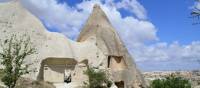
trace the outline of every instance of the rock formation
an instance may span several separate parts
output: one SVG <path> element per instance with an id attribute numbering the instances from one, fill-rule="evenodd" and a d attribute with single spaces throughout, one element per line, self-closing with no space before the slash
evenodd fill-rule
<path id="1" fill-rule="evenodd" d="M 83 74 L 83 71 L 87 69 L 86 66 L 87 65 L 94 67 L 98 69 L 103 69 L 108 71 L 111 75 L 110 77 L 115 85 L 119 88 L 137 88 L 146 87 L 146 86 L 140 72 L 137 68 L 135 63 L 120 38 L 116 31 L 112 26 L 102 9 L 97 5 L 95 5 L 93 11 L 87 21 L 76 42 L 67 38 L 63 35 L 58 33 L 52 32 L 47 31 L 40 21 L 39 19 L 38 19 L 24 8 L 20 3 L 20 1 L 13 1 L 5 3 L 0 3 L 0 36 L 1 40 L 5 39 L 12 35 L 12 34 L 16 34 L 20 35 L 27 34 L 31 37 L 31 41 L 32 41 L 37 50 L 37 54 L 32 55 L 26 58 L 26 63 L 33 63 L 29 69 L 31 69 L 34 71 L 24 76 L 36 80 L 41 80 L 48 81 L 54 83 L 65 83 L 68 87 L 75 88 L 80 88 L 83 82 L 87 80 L 87 76 Z"/>

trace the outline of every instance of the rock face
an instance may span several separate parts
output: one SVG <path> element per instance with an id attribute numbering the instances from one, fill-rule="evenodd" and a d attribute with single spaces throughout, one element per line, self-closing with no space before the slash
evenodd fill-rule
<path id="1" fill-rule="evenodd" d="M 63 35 L 58 33 L 52 32 L 47 31 L 40 21 L 33 15 L 24 8 L 20 3 L 20 1 L 13 1 L 5 3 L 0 3 L 0 36 L 1 40 L 8 38 L 13 34 L 21 35 L 26 34 L 30 36 L 33 43 L 37 50 L 37 54 L 32 55 L 26 58 L 26 63 L 33 63 L 29 69 L 34 70 L 34 71 L 24 76 L 36 80 L 41 80 L 48 81 L 54 83 L 66 83 L 66 85 L 75 85 L 80 87 L 84 81 L 87 81 L 87 76 L 83 74 L 83 71 L 87 69 L 86 66 L 87 65 L 94 67 L 98 69 L 102 69 L 106 70 L 111 74 L 110 77 L 115 85 L 119 88 L 137 88 L 146 87 L 146 86 L 140 72 L 137 68 L 135 63 L 115 30 L 110 23 L 105 14 L 98 5 L 95 5 L 92 13 L 82 31 L 77 41 L 73 41 L 67 38 Z"/>
<path id="2" fill-rule="evenodd" d="M 113 79 L 116 83 L 124 82 L 124 84 L 128 87 L 126 88 L 130 88 L 133 86 L 140 85 L 140 83 L 143 83 L 143 80 L 141 76 L 139 71 L 137 70 L 136 65 L 120 38 L 116 31 L 115 30 L 112 26 L 105 14 L 100 7 L 101 6 L 95 5 L 93 9 L 93 11 L 88 19 L 86 24 L 83 28 L 77 41 L 79 42 L 83 42 L 88 40 L 91 36 L 96 38 L 96 44 L 97 46 L 103 53 L 107 58 L 105 59 L 106 63 L 103 63 L 107 65 L 107 69 L 110 69 Z M 143 84 L 141 84 L 142 87 Z"/>

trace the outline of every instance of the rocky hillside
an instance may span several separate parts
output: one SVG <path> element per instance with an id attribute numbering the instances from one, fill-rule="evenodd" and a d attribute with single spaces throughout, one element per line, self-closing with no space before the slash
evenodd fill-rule
<path id="1" fill-rule="evenodd" d="M 172 74 L 178 76 L 182 77 L 189 80 L 192 84 L 193 88 L 200 88 L 200 70 L 196 70 L 192 71 L 162 71 L 148 72 L 144 72 L 143 75 L 147 83 L 150 84 L 152 80 L 153 81 L 155 79 L 161 79 L 166 77 Z"/>

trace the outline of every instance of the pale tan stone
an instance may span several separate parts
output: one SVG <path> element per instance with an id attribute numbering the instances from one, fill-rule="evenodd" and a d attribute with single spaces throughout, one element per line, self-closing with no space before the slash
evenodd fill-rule
<path id="1" fill-rule="evenodd" d="M 142 76 L 135 63 L 116 31 L 112 26 L 102 9 L 97 5 L 95 5 L 93 11 L 87 21 L 80 34 L 77 41 L 70 40 L 65 36 L 61 34 L 47 31 L 45 27 L 42 24 L 39 19 L 38 19 L 24 8 L 20 3 L 20 1 L 13 1 L 5 3 L 0 3 L 0 37 L 2 40 L 7 38 L 13 34 L 21 35 L 26 34 L 30 36 L 34 46 L 37 48 L 37 54 L 32 55 L 26 58 L 26 63 L 33 63 L 29 69 L 34 69 L 34 71 L 24 76 L 30 78 L 37 80 L 41 80 L 48 81 L 55 83 L 64 83 L 65 78 L 71 76 L 71 85 L 77 84 L 79 87 L 83 82 L 88 80 L 88 78 L 83 72 L 87 69 L 87 65 L 94 67 L 98 69 L 102 69 L 108 71 L 110 74 L 110 79 L 118 85 L 122 85 L 126 88 L 139 88 L 140 85 L 146 87 L 145 83 Z"/>

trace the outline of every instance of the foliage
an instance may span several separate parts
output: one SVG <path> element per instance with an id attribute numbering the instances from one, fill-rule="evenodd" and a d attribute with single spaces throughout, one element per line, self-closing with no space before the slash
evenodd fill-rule
<path id="1" fill-rule="evenodd" d="M 163 79 L 157 79 L 153 80 L 150 86 L 150 88 L 191 88 L 191 85 L 189 81 L 188 80 L 181 77 L 177 77 L 173 75 L 171 75 Z"/>
<path id="2" fill-rule="evenodd" d="M 0 80 L 2 78 L 5 73 L 4 74 L 3 69 L 0 69 Z M 0 88 L 1 88 L 1 87 L 0 86 Z"/>
<path id="3" fill-rule="evenodd" d="M 198 21 L 193 24 L 199 24 L 200 14 L 200 8 L 196 6 L 194 6 L 191 13 L 192 17 L 192 18 L 196 18 L 197 20 Z M 200 3 L 200 0 L 194 0 L 197 2 L 195 3 Z"/>
<path id="4" fill-rule="evenodd" d="M 5 73 L 2 78 L 1 80 L 3 81 L 6 86 L 10 88 L 14 88 L 16 84 L 16 83 L 20 76 L 25 74 L 29 72 L 27 68 L 28 68 L 29 65 L 27 63 L 25 66 L 24 62 L 25 58 L 30 55 L 35 53 L 35 48 L 32 48 L 31 45 L 30 37 L 28 37 L 25 35 L 17 37 L 17 36 L 13 34 L 10 38 L 5 40 L 2 42 L 1 43 L 1 49 L 2 49 L 0 53 L 0 57 L 1 63 L 4 67 L 3 72 Z"/>
<path id="5" fill-rule="evenodd" d="M 84 82 L 86 88 L 109 88 L 112 84 L 112 83 L 108 78 L 105 72 L 106 71 L 101 70 L 98 70 L 98 71 L 91 67 L 88 67 L 86 71 L 84 72 L 89 78 L 89 83 Z"/>

